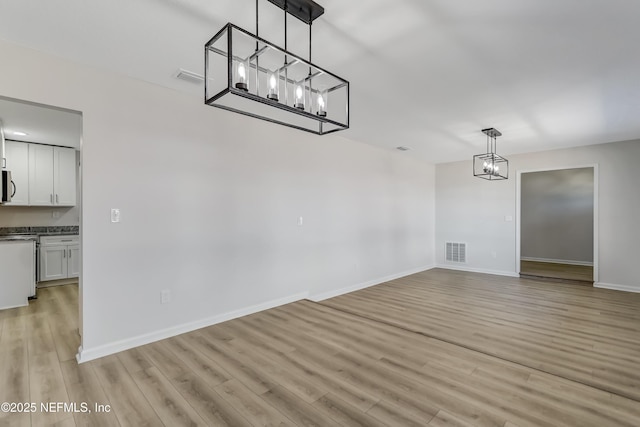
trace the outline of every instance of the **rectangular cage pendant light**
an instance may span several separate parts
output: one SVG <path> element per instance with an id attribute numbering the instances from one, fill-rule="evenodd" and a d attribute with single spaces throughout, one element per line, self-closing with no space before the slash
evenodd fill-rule
<path id="1" fill-rule="evenodd" d="M 501 156 L 496 153 L 496 138 L 502 135 L 501 132 L 493 128 L 488 128 L 481 131 L 487 135 L 487 152 L 482 154 L 475 155 L 473 158 L 473 168 L 474 176 L 488 180 L 504 180 L 508 179 L 508 169 L 509 165 L 507 159 Z"/>
<path id="2" fill-rule="evenodd" d="M 286 13 L 291 14 L 309 25 L 309 50 L 311 51 L 311 22 L 323 13 L 324 9 L 310 0 L 268 0 L 285 11 L 285 49 L 281 48 L 231 23 L 226 24 L 205 46 L 205 104 L 279 124 L 321 135 L 349 128 L 349 82 L 286 50 Z M 258 23 L 256 1 L 256 28 Z"/>

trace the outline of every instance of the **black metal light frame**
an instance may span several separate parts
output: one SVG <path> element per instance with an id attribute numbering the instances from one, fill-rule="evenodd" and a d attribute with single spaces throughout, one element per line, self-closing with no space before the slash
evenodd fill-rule
<path id="1" fill-rule="evenodd" d="M 507 159 L 501 156 L 496 153 L 496 138 L 503 135 L 501 132 L 494 128 L 489 128 L 481 130 L 487 137 L 487 152 L 473 156 L 473 172 L 475 177 L 493 181 L 494 180 L 504 180 L 508 179 L 509 163 Z M 498 167 L 497 171 L 493 168 Z M 490 169 L 487 165 L 491 165 Z"/>
<path id="2" fill-rule="evenodd" d="M 311 0 L 268 0 L 285 12 L 285 49 L 229 22 L 205 44 L 205 104 L 255 118 L 320 135 L 328 134 L 349 128 L 349 81 L 311 63 L 311 23 L 324 12 L 324 9 Z M 269 48 L 285 58 L 283 70 L 295 63 L 309 68 L 309 75 L 303 81 L 304 90 L 309 92 L 309 96 L 320 91 L 312 86 L 311 81 L 318 76 L 324 74 L 326 78 L 330 78 L 336 83 L 331 87 L 324 90 L 328 93 L 342 90 L 341 97 L 345 98 L 345 110 L 340 120 L 330 116 L 322 116 L 309 111 L 297 108 L 284 102 L 279 102 L 249 91 L 234 87 L 233 68 L 235 60 L 244 60 L 233 56 L 233 45 L 234 34 L 246 36 L 256 41 L 256 49 L 254 54 L 256 59 Z M 286 49 L 287 36 L 286 16 L 288 13 L 309 25 L 309 60 L 304 59 Z M 226 57 L 226 87 L 209 97 L 210 81 L 214 81 L 210 75 L 210 63 L 209 56 L 212 52 Z M 226 96 L 235 96 L 267 106 L 273 107 L 286 113 L 273 117 L 262 113 L 249 111 L 221 103 Z M 258 60 L 254 63 L 250 62 L 249 66 L 256 74 L 256 79 L 260 79 L 258 73 L 267 73 L 271 70 L 260 67 Z M 294 118 L 300 116 L 310 125 L 305 126 L 285 120 L 284 116 Z M 286 94 L 288 85 L 300 84 L 286 76 L 277 78 L 284 81 Z M 213 45 L 227 35 L 226 51 Z M 257 0 L 256 2 L 256 34 L 258 29 Z"/>

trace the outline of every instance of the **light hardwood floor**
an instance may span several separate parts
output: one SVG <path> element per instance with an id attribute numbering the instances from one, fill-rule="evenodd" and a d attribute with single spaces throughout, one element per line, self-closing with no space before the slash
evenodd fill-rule
<path id="1" fill-rule="evenodd" d="M 580 281 L 593 283 L 593 266 L 576 265 L 522 260 L 521 263 L 521 275 L 534 276 L 545 278 Z"/>
<path id="2" fill-rule="evenodd" d="M 637 371 L 640 361 L 640 295 L 569 285 L 435 269 L 319 303 L 301 301 L 113 355 L 78 366 L 72 357 L 79 342 L 77 334 L 77 289 L 74 285 L 43 289 L 38 300 L 28 308 L 0 311 L 0 401 L 53 401 L 110 404 L 110 413 L 0 414 L 0 425 L 176 426 L 197 425 L 261 426 L 266 425 L 455 426 L 640 426 L 640 384 Z"/>

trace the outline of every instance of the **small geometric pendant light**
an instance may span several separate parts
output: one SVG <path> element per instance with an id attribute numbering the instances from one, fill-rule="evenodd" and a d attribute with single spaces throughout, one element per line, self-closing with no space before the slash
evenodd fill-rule
<path id="1" fill-rule="evenodd" d="M 488 180 L 504 180 L 508 179 L 508 160 L 496 153 L 496 138 L 503 134 L 494 128 L 488 128 L 481 131 L 487 135 L 487 152 L 482 154 L 475 155 L 473 158 L 473 166 L 474 176 Z"/>

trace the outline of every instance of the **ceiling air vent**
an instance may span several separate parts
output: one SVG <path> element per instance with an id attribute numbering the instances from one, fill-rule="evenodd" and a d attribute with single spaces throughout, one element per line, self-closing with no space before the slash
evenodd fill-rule
<path id="1" fill-rule="evenodd" d="M 446 261 L 451 262 L 466 263 L 466 243 L 446 242 Z"/>
<path id="2" fill-rule="evenodd" d="M 175 76 L 176 78 L 192 83 L 199 84 L 203 82 L 204 81 L 204 77 L 196 73 L 181 69 L 180 69 L 176 75 Z"/>

